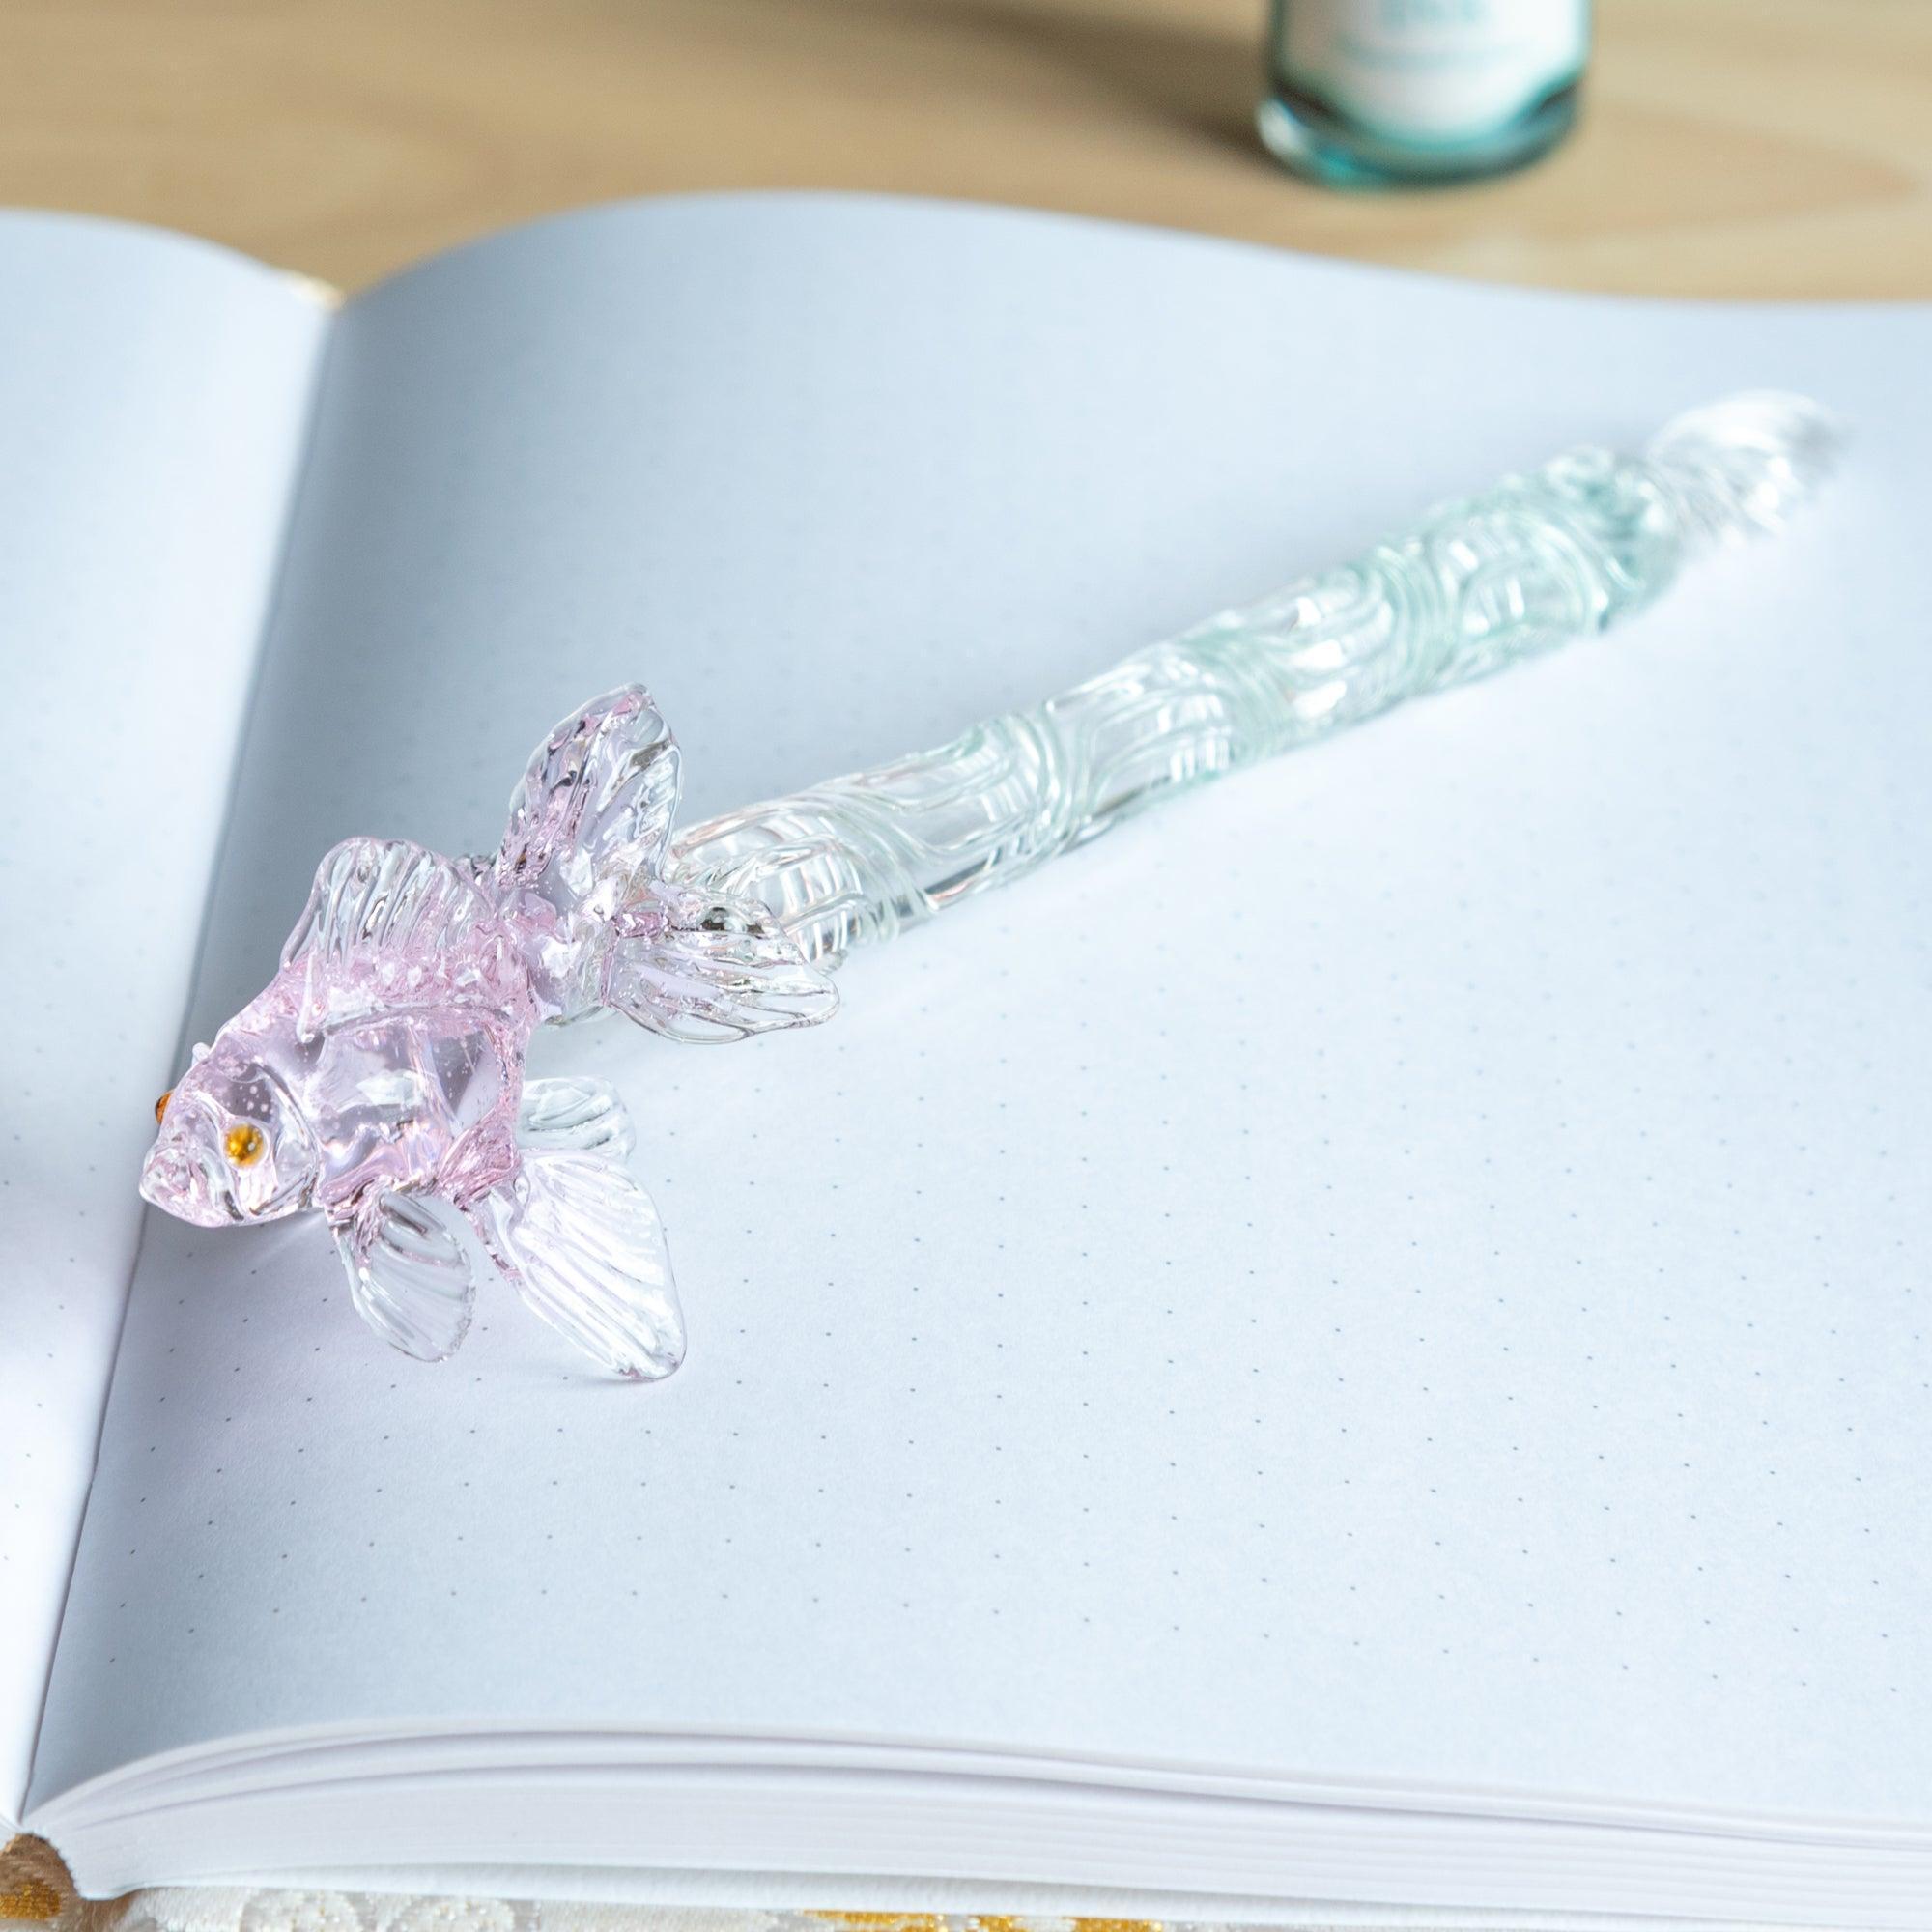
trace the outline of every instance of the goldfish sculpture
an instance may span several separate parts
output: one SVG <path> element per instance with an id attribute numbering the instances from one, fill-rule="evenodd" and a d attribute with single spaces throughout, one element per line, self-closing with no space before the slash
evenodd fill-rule
<path id="1" fill-rule="evenodd" d="M 586 1077 L 524 1081 L 525 1051 L 536 1027 L 611 1009 L 674 1039 L 726 1039 L 822 1020 L 837 1008 L 837 991 L 763 906 L 667 877 L 666 862 L 680 788 L 679 751 L 641 687 L 624 686 L 565 719 L 531 757 L 496 854 L 454 860 L 405 841 L 354 837 L 327 853 L 270 985 L 223 1026 L 156 1108 L 160 1131 L 143 1165 L 140 1191 L 152 1205 L 199 1227 L 263 1223 L 316 1209 L 333 1234 L 355 1308 L 383 1339 L 421 1360 L 450 1356 L 467 1333 L 479 1286 L 503 1275 L 533 1311 L 619 1377 L 649 1380 L 670 1373 L 684 1355 L 684 1328 L 662 1225 L 649 1196 L 626 1169 L 634 1135 L 614 1091 Z"/>
<path id="2" fill-rule="evenodd" d="M 381 1335 L 414 1356 L 442 1358 L 461 1342 L 480 1281 L 506 1275 L 535 1311 L 622 1377 L 655 1378 L 677 1366 L 685 1341 L 662 1229 L 648 1197 L 625 1170 L 631 1131 L 615 1094 L 594 1079 L 523 1081 L 525 1050 L 536 1026 L 612 1009 L 676 1040 L 728 1039 L 825 1019 L 838 1002 L 824 968 L 1031 871 L 1156 803 L 1321 738 L 1409 698 L 1490 674 L 1633 616 L 1667 590 L 1689 560 L 1719 544 L 1777 530 L 1833 470 L 1843 440 L 1837 420 L 1804 397 L 1763 393 L 1727 398 L 1678 416 L 1634 454 L 1587 446 L 1437 509 L 1356 559 L 1146 646 L 1069 690 L 975 725 L 948 744 L 672 832 L 680 767 L 671 735 L 640 688 L 623 687 L 563 722 L 532 757 L 497 854 L 454 861 L 408 843 L 351 838 L 327 856 L 271 984 L 216 1035 L 164 1102 L 141 1189 L 153 1204 L 200 1226 L 261 1221 L 319 1208 L 335 1235 L 355 1305 Z"/>

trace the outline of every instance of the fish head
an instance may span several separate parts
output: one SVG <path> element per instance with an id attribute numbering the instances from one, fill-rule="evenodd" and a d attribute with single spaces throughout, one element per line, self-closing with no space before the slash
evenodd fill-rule
<path id="1" fill-rule="evenodd" d="M 322 1164 L 315 1136 L 275 1065 L 272 1041 L 233 1035 L 225 1028 L 213 1049 L 198 1049 L 190 1068 L 156 1107 L 160 1129 L 143 1166 L 139 1191 L 152 1205 L 192 1225 L 212 1228 L 277 1219 L 310 1206 Z"/>

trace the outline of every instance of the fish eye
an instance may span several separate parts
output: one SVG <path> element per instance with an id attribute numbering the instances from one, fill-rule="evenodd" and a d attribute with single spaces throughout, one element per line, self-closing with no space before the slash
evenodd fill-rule
<path id="1" fill-rule="evenodd" d="M 246 1167 L 259 1160 L 266 1149 L 266 1140 L 260 1129 L 254 1125 L 245 1123 L 229 1128 L 224 1136 L 223 1147 L 228 1160 L 237 1167 Z"/>
<path id="2" fill-rule="evenodd" d="M 163 1120 L 169 1103 L 172 1097 L 172 1088 L 163 1093 L 155 1103 L 155 1118 L 157 1123 Z"/>

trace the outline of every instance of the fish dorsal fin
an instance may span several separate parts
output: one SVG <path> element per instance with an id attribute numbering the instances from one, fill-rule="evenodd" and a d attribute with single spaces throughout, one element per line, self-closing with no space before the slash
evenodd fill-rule
<path id="1" fill-rule="evenodd" d="M 352 989 L 345 969 L 361 955 L 385 954 L 407 980 L 437 980 L 453 959 L 472 951 L 479 929 L 494 912 L 482 890 L 449 859 L 408 842 L 355 837 L 335 846 L 320 864 L 307 904 L 283 949 L 282 967 L 302 966 L 297 1025 L 304 1038 L 365 995 Z"/>
<path id="2" fill-rule="evenodd" d="M 414 947 L 442 951 L 471 934 L 491 914 L 491 905 L 478 886 L 442 856 L 407 841 L 354 837 L 331 848 L 319 866 L 308 901 L 281 953 L 284 967 L 307 958 L 341 964 L 366 951 L 406 951 Z"/>
<path id="3" fill-rule="evenodd" d="M 495 1265 L 462 1209 L 440 1196 L 385 1188 L 364 1203 L 353 1222 L 336 1231 L 336 1241 L 356 1311 L 383 1339 L 415 1359 L 441 1360 L 455 1352 L 469 1325 L 476 1288 Z"/>
<path id="4" fill-rule="evenodd" d="M 679 753 L 669 728 L 641 686 L 631 685 L 606 695 L 564 719 L 535 752 L 511 802 L 510 820 L 495 865 L 498 890 L 532 889 L 566 913 L 583 907 L 609 915 L 620 903 L 633 878 L 643 868 L 656 868 L 668 838 L 680 791 Z"/>

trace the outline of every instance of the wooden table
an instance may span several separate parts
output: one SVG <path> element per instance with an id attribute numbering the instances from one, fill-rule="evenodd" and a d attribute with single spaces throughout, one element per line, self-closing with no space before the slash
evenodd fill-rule
<path id="1" fill-rule="evenodd" d="M 1558 156 L 1519 178 L 1476 187 L 1380 197 L 1342 196 L 1291 181 L 1264 156 L 1251 133 L 1263 0 L 0 0 L 0 201 L 93 210 L 194 231 L 350 288 L 474 233 L 586 201 L 668 190 L 781 185 L 886 189 L 1064 208 L 1500 280 L 1691 295 L 1932 297 L 1932 0 L 1603 0 L 1585 128 Z"/>

